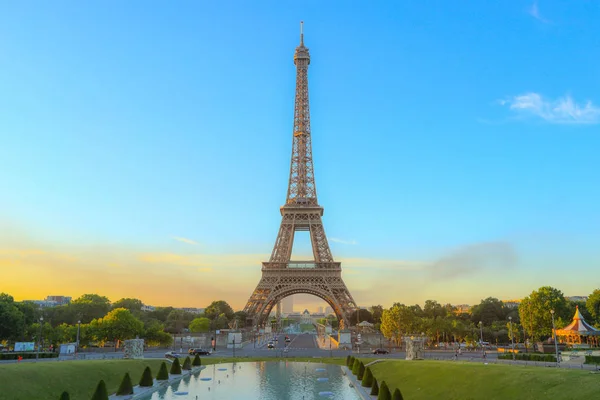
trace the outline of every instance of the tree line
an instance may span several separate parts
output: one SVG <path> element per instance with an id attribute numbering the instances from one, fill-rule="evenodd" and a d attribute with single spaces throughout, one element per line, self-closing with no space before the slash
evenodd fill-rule
<path id="1" fill-rule="evenodd" d="M 148 346 L 169 346 L 172 342 L 172 334 L 180 334 L 186 332 L 207 332 L 211 330 L 222 329 L 236 325 L 240 327 L 244 326 L 246 319 L 245 313 L 241 311 L 236 312 L 223 300 L 212 302 L 205 310 L 203 314 L 197 314 L 170 307 L 157 307 L 152 311 L 142 311 L 143 302 L 138 299 L 124 298 L 112 303 L 107 297 L 94 294 L 84 294 L 70 303 L 53 307 L 43 308 L 32 302 L 16 302 L 13 297 L 5 293 L 0 293 L 0 342 L 13 341 L 38 341 L 41 337 L 45 346 L 76 342 L 79 330 L 79 341 L 81 346 L 97 346 L 102 347 L 109 342 L 116 346 L 120 341 L 137 337 L 144 338 Z"/>

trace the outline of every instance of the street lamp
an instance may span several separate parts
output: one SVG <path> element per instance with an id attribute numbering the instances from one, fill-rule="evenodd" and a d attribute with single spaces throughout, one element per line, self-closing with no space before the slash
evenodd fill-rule
<path id="1" fill-rule="evenodd" d="M 80 327 L 81 321 L 79 320 L 77 321 L 78 325 L 77 330 L 76 347 L 76 353 L 78 353 L 79 344 L 80 340 Z"/>
<path id="2" fill-rule="evenodd" d="M 512 325 L 512 316 L 507 317 L 509 318 L 510 330 L 511 342 L 512 356 L 513 360 L 515 359 L 514 344 L 513 334 Z"/>
<path id="3" fill-rule="evenodd" d="M 554 318 L 554 311 L 552 308 L 551 313 L 552 319 L 553 333 L 555 349 L 555 352 L 557 367 L 559 366 L 559 358 L 557 341 L 555 325 Z"/>
<path id="4" fill-rule="evenodd" d="M 480 344 L 482 347 L 482 352 L 483 350 L 483 340 L 482 327 L 482 323 L 483 325 L 482 321 L 479 321 L 480 333 Z"/>
<path id="5" fill-rule="evenodd" d="M 43 320 L 43 316 L 41 316 L 39 320 L 40 322 L 40 329 L 38 337 L 38 345 L 36 355 L 36 362 L 38 361 L 41 344 L 42 338 L 42 330 Z"/>

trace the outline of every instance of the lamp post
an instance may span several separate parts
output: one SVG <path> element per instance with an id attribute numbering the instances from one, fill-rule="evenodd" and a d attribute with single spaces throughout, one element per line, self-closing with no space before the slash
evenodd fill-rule
<path id="1" fill-rule="evenodd" d="M 556 362 L 557 368 L 559 365 L 559 358 L 557 341 L 555 325 L 554 318 L 554 311 L 552 308 L 551 313 L 552 319 L 553 333 L 555 349 Z"/>
<path id="2" fill-rule="evenodd" d="M 234 336 L 232 341 L 233 349 L 233 358 L 235 358 L 235 336 Z"/>
<path id="3" fill-rule="evenodd" d="M 76 354 L 78 353 L 80 338 L 80 326 L 81 322 L 79 319 L 77 322 L 78 326 L 77 329 L 76 346 Z"/>
<path id="4" fill-rule="evenodd" d="M 40 322 L 40 328 L 38 338 L 38 343 L 36 355 L 36 363 L 39 358 L 39 354 L 42 340 L 42 332 L 43 320 L 43 316 L 41 316 L 39 320 Z"/>
<path id="5" fill-rule="evenodd" d="M 512 316 L 507 317 L 509 318 L 510 330 L 511 342 L 512 356 L 513 360 L 515 359 L 514 344 L 513 332 L 512 327 Z"/>
<path id="6" fill-rule="evenodd" d="M 480 333 L 480 344 L 482 347 L 482 353 L 483 351 L 483 340 L 482 327 L 482 323 L 483 325 L 482 321 L 479 321 Z"/>

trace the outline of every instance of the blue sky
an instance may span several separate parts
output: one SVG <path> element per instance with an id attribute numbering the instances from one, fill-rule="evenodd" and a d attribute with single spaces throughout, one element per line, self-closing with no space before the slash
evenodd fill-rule
<path id="1" fill-rule="evenodd" d="M 500 2 L 328 2 L 100 2 L 5 2 L 0 5 L 0 253 L 0 266 L 9 277 L 6 290 L 18 297 L 45 296 L 49 286 L 76 294 L 96 290 L 117 298 L 132 295 L 124 281 L 144 272 L 153 283 L 133 294 L 152 304 L 170 300 L 153 294 L 168 271 L 189 283 L 182 303 L 200 306 L 220 295 L 240 309 L 260 277 L 260 263 L 270 254 L 280 222 L 279 207 L 284 202 L 289 171 L 295 74 L 293 53 L 298 41 L 300 19 L 305 21 L 305 42 L 311 53 L 309 84 L 318 201 L 325 207 L 324 222 L 334 256 L 344 262 L 345 280 L 359 303 L 423 302 L 427 297 L 454 303 L 474 303 L 489 295 L 501 298 L 521 297 L 548 283 L 572 295 L 585 295 L 600 285 L 596 272 L 600 263 L 600 190 L 598 184 L 600 134 L 599 5 L 591 1 L 563 2 L 540 1 Z M 46 285 L 24 290 L 17 265 L 41 271 Z M 106 278 L 106 287 L 84 286 L 94 273 Z M 299 243 L 298 253 L 307 252 L 306 238 Z"/>

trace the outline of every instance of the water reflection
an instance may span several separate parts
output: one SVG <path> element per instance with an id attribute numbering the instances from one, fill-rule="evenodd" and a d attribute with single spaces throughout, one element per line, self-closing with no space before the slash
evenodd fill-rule
<path id="1" fill-rule="evenodd" d="M 328 398 L 340 400 L 361 399 L 350 385 L 350 381 L 343 375 L 340 366 L 314 363 L 294 362 L 256 362 L 210 365 L 200 372 L 192 376 L 187 377 L 178 383 L 155 392 L 149 399 L 154 400 L 182 400 L 186 399 L 241 400 L 307 400 Z M 208 381 L 202 379 L 213 378 Z"/>

